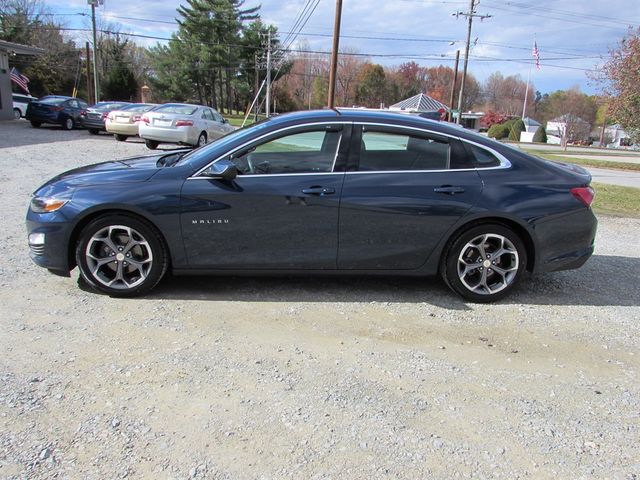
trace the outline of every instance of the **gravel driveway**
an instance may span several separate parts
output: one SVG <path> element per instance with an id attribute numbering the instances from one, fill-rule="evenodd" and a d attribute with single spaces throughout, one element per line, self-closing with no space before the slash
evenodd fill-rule
<path id="1" fill-rule="evenodd" d="M 31 192 L 45 180 L 67 168 L 147 151 L 141 142 L 116 142 L 105 134 L 94 138 L 85 131 L 66 132 L 56 128 L 31 129 L 24 121 L 0 123 L 0 178 L 4 208 L 0 212 L 3 253 L 0 258 L 0 478 L 19 479 L 209 478 L 214 479 L 305 479 L 600 478 L 635 479 L 640 476 L 640 350 L 637 345 L 640 331 L 640 219 L 601 217 L 595 256 L 580 270 L 525 278 L 511 297 L 496 305 L 466 304 L 436 280 L 383 278 L 331 279 L 174 278 L 166 280 L 147 298 L 119 300 L 78 289 L 76 271 L 71 279 L 57 278 L 30 263 L 23 220 Z"/>

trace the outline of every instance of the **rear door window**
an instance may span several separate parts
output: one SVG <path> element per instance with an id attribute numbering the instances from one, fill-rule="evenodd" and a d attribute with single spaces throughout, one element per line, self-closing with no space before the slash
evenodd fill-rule
<path id="1" fill-rule="evenodd" d="M 394 132 L 365 128 L 362 134 L 358 171 L 410 171 L 445 170 L 450 168 L 451 147 L 447 138 L 428 134 L 411 134 L 403 132 Z"/>

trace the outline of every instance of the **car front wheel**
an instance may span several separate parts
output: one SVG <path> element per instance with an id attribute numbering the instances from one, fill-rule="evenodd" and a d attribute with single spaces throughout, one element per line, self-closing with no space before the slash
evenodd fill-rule
<path id="1" fill-rule="evenodd" d="M 87 225 L 80 235 L 76 250 L 76 262 L 79 267 L 82 279 L 93 288 L 113 296 L 127 297 L 145 294 L 153 288 L 163 277 L 168 267 L 168 254 L 159 233 L 151 226 L 145 222 L 125 215 L 109 215 L 97 218 Z"/>
<path id="2" fill-rule="evenodd" d="M 18 108 L 14 108 L 13 110 L 14 114 L 14 119 L 20 119 L 22 115 L 21 116 L 21 112 Z"/>
<path id="3" fill-rule="evenodd" d="M 464 232 L 455 239 L 447 251 L 442 270 L 442 277 L 449 287 L 463 297 L 474 302 L 485 303 L 496 301 L 506 296 L 513 288 L 519 280 L 526 268 L 526 253 L 523 242 L 517 234 L 510 229 L 501 225 L 488 224 L 474 227 Z"/>

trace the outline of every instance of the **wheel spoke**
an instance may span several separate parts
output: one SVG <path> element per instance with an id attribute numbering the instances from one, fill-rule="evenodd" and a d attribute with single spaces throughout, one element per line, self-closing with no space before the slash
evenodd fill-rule
<path id="1" fill-rule="evenodd" d="M 502 235 L 491 233 L 484 233 L 470 240 L 460 251 L 457 268 L 459 280 L 469 291 L 482 295 L 492 295 L 506 288 L 516 279 L 519 266 L 519 258 L 517 249 L 510 239 Z"/>
<path id="2" fill-rule="evenodd" d="M 103 285 L 114 289 L 125 290 L 132 288 L 144 282 L 147 278 L 153 266 L 153 257 L 151 247 L 146 239 L 137 231 L 127 225 L 110 225 L 99 230 L 89 239 L 85 252 L 86 263 L 91 275 L 95 280 Z"/>

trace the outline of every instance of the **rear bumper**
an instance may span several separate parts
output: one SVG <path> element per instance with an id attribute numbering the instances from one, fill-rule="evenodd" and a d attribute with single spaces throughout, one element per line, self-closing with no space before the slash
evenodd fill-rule
<path id="1" fill-rule="evenodd" d="M 139 130 L 139 134 L 141 138 L 167 143 L 181 143 L 195 145 L 197 140 L 193 138 L 189 129 L 185 128 L 162 128 L 143 125 L 140 125 Z"/>
<path id="2" fill-rule="evenodd" d="M 103 120 L 99 119 L 93 119 L 81 118 L 80 123 L 83 126 L 88 129 L 106 130 L 105 129 L 105 125 Z"/>
<path id="3" fill-rule="evenodd" d="M 139 128 L 138 124 L 123 124 L 112 122 L 107 122 L 105 127 L 107 132 L 115 134 L 118 134 L 130 136 L 138 136 Z"/>
<path id="4" fill-rule="evenodd" d="M 597 226 L 597 220 L 591 209 L 584 208 L 546 219 L 541 221 L 533 227 L 537 238 L 537 251 L 534 272 L 547 272 L 580 268 L 590 257 L 594 251 Z"/>

